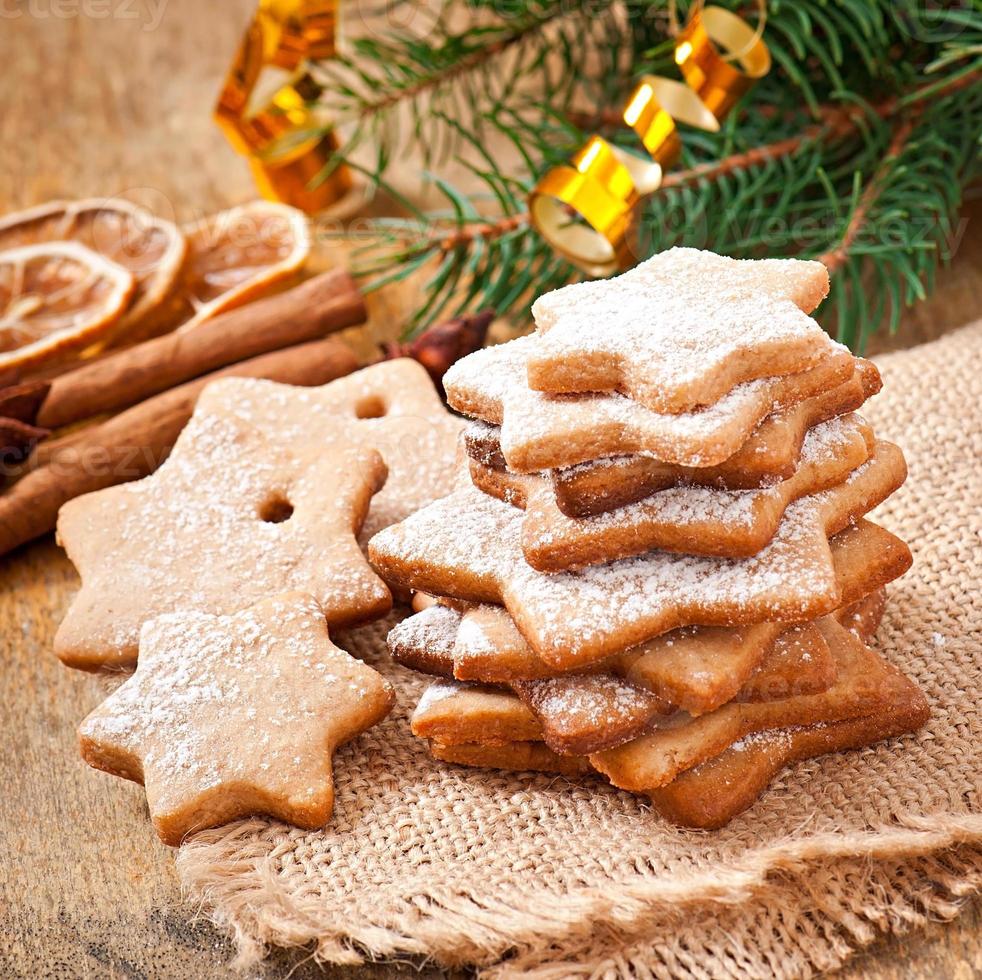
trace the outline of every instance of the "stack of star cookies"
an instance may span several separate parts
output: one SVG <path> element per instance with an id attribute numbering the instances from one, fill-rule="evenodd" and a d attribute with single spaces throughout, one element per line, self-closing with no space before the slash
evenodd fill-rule
<path id="1" fill-rule="evenodd" d="M 910 567 L 907 545 L 863 516 L 905 481 L 902 451 L 877 437 L 856 410 L 881 386 L 876 368 L 830 340 L 809 315 L 828 291 L 825 266 L 793 260 L 738 261 L 691 249 L 673 249 L 615 279 L 565 287 L 535 302 L 536 333 L 471 355 L 447 372 L 445 386 L 451 406 L 475 420 L 464 433 L 468 476 L 455 491 L 371 539 L 370 558 L 386 579 L 436 598 L 393 630 L 389 648 L 400 663 L 438 677 L 419 702 L 411 725 L 437 758 L 467 765 L 605 776 L 616 787 L 646 795 L 667 818 L 684 825 L 718 827 L 751 804 L 775 774 L 789 762 L 911 731 L 926 721 L 926 702 L 914 684 L 867 646 L 882 613 L 882 587 Z"/>

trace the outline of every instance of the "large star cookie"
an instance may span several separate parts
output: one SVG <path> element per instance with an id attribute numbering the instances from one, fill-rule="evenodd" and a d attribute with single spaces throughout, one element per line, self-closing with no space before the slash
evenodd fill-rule
<path id="1" fill-rule="evenodd" d="M 594 661 L 684 625 L 740 625 L 772 620 L 794 623 L 813 619 L 859 597 L 842 593 L 828 539 L 894 492 L 907 474 L 902 454 L 893 446 L 856 470 L 839 486 L 799 500 L 788 508 L 772 541 L 756 555 L 741 559 L 712 558 L 657 551 L 572 572 L 541 573 L 526 563 L 521 551 L 522 512 L 474 488 L 464 487 L 372 538 L 369 551 L 373 563 L 398 584 L 432 594 L 505 606 L 532 649 L 553 668 L 568 669 Z M 877 545 L 866 557 L 871 591 L 907 569 L 911 560 L 906 549 L 895 560 Z M 881 567 L 886 577 L 874 582 Z"/>
<path id="2" fill-rule="evenodd" d="M 380 529 L 395 523 L 453 489 L 458 435 L 464 423 L 446 410 L 425 369 L 415 360 L 404 358 L 379 363 L 320 387 L 304 388 L 256 379 L 230 378 L 208 386 L 198 402 L 197 411 L 232 414 L 288 443 L 320 437 L 331 439 L 337 433 L 339 419 L 345 420 L 344 431 L 351 440 L 379 450 L 389 470 L 385 486 L 374 498 L 360 538 L 364 541 Z"/>
<path id="3" fill-rule="evenodd" d="M 736 453 L 715 467 L 687 467 L 664 463 L 652 457 L 638 454 L 607 457 L 548 471 L 559 508 L 569 517 L 587 517 L 633 503 L 661 490 L 679 485 L 705 486 L 731 490 L 751 490 L 790 478 L 795 471 L 805 438 L 811 427 L 857 409 L 880 390 L 881 379 L 873 362 L 858 358 L 853 375 L 843 383 L 767 416 L 754 430 Z M 499 470 L 507 467 L 501 450 L 500 427 L 473 420 L 464 429 L 464 444 L 469 457 Z"/>
<path id="4" fill-rule="evenodd" d="M 197 411 L 180 436 L 170 458 L 149 478 L 79 497 L 61 508 L 57 535 L 82 576 L 82 585 L 55 638 L 55 651 L 67 665 L 88 669 L 129 666 L 136 660 L 141 624 L 163 613 L 186 609 L 221 615 L 237 611 L 271 595 L 296 590 L 310 593 L 324 606 L 330 625 L 346 625 L 375 618 L 391 608 L 391 594 L 367 563 L 356 539 L 374 494 L 384 483 L 386 467 L 377 450 L 351 441 L 347 419 L 288 439 L 231 413 Z"/>
<path id="5" fill-rule="evenodd" d="M 848 380 L 854 373 L 856 361 L 845 348 L 833 344 L 813 366 L 793 374 L 763 377 L 737 385 L 709 407 L 678 414 L 655 411 L 618 393 L 551 395 L 529 388 L 526 368 L 546 338 L 536 334 L 475 352 L 452 366 L 443 379 L 450 406 L 463 413 L 500 426 L 501 451 L 510 469 L 521 473 L 568 466 L 602 457 L 639 452 L 675 465 L 706 467 L 724 462 L 741 448 L 760 421 L 779 408 L 786 407 Z"/>
<path id="6" fill-rule="evenodd" d="M 83 721 L 79 731 L 82 756 L 91 766 L 144 784 L 151 818 L 161 840 L 174 847 L 193 832 L 252 814 L 265 814 L 310 830 L 325 825 L 333 810 L 332 754 L 337 747 L 383 719 L 393 704 L 393 692 L 381 675 L 330 642 L 322 610 L 313 598 L 298 592 L 273 597 L 232 616 L 215 616 L 194 612 L 173 613 L 148 622 L 142 630 L 137 671 Z"/>
<path id="7" fill-rule="evenodd" d="M 523 553 L 528 563 L 540 571 L 561 571 L 586 565 L 601 563 L 655 549 L 729 557 L 744 557 L 757 553 L 772 539 L 787 507 L 794 501 L 841 483 L 876 451 L 872 431 L 856 416 L 847 416 L 817 425 L 805 438 L 798 469 L 790 479 L 756 490 L 731 491 L 705 487 L 673 487 L 653 494 L 643 500 L 603 514 L 582 518 L 569 518 L 558 508 L 551 482 L 543 477 L 492 469 L 470 460 L 471 481 L 482 490 L 526 510 L 522 536 Z"/>
<path id="8" fill-rule="evenodd" d="M 557 393 L 618 390 L 655 411 L 678 413 L 714 403 L 741 382 L 802 371 L 813 366 L 836 346 L 808 314 L 828 294 L 828 270 L 820 263 L 795 260 L 736 260 L 696 249 L 674 247 L 614 279 L 574 284 L 541 296 L 532 307 L 541 340 L 528 360 L 528 382 L 533 389 Z"/>

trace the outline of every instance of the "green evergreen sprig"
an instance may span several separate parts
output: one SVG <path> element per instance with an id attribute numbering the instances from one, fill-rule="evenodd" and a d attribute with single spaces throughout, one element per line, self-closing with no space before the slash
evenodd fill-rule
<path id="1" fill-rule="evenodd" d="M 427 167 L 445 162 L 457 148 L 456 125 L 478 138 L 487 130 L 496 107 L 507 108 L 518 104 L 533 90 L 539 102 L 565 112 L 578 98 L 605 101 L 629 52 L 629 37 L 612 3 L 601 0 L 545 0 L 538 2 L 470 2 L 445 4 L 424 32 L 381 27 L 347 40 L 338 56 L 317 66 L 316 75 L 326 90 L 323 105 L 345 135 L 345 144 L 331 165 L 359 158 L 368 175 L 378 180 L 407 146 L 418 152 Z M 462 7 L 474 22 L 464 29 L 456 26 Z"/>
<path id="2" fill-rule="evenodd" d="M 982 7 L 978 1 L 929 10 L 916 0 L 769 0 L 766 38 L 776 65 L 715 134 L 686 130 L 679 169 L 668 174 L 660 191 L 645 202 L 639 217 L 641 257 L 674 244 L 696 245 L 739 256 L 796 255 L 823 258 L 833 273 L 832 294 L 821 315 L 830 331 L 859 351 L 881 325 L 894 330 L 903 307 L 926 294 L 938 263 L 949 259 L 958 237 L 957 213 L 965 188 L 979 176 L 982 133 Z M 599 24 L 598 12 L 617 17 L 603 28 L 614 55 L 597 76 L 580 64 L 593 41 L 571 38 L 553 46 L 546 29 L 571 14 L 568 4 L 510 2 L 504 14 L 496 4 L 470 1 L 480 25 L 406 48 L 402 42 L 376 40 L 359 49 L 360 71 L 377 86 L 373 99 L 392 111 L 406 99 L 415 104 L 412 134 L 364 135 L 382 147 L 365 173 L 383 185 L 387 163 L 403 140 L 428 151 L 431 164 L 449 151 L 468 168 L 480 192 L 465 194 L 436 174 L 431 179 L 447 203 L 440 209 L 379 222 L 377 237 L 356 255 L 356 269 L 369 289 L 423 273 L 422 302 L 407 324 L 410 334 L 443 317 L 488 306 L 523 318 L 534 295 L 579 277 L 576 269 L 558 257 L 528 224 L 525 199 L 535 177 L 566 157 L 594 129 L 632 151 L 636 137 L 619 122 L 619 102 L 638 74 L 674 72 L 663 0 L 634 0 L 626 6 L 592 0 L 591 19 Z M 506 79 L 494 79 L 504 39 L 529 49 Z M 445 86 L 462 89 L 454 101 L 417 97 Z M 490 147 L 505 147 L 523 162 L 519 173 L 501 164 L 502 153 Z M 615 71 L 623 44 L 631 53 L 632 72 Z M 546 74 L 546 61 L 560 69 L 561 83 Z M 572 16 L 583 21 L 587 5 L 574 4 Z M 584 107 L 581 97 L 593 84 L 594 101 Z M 495 6 L 491 27 L 480 18 Z M 469 87 L 462 80 L 472 73 L 480 83 Z"/>

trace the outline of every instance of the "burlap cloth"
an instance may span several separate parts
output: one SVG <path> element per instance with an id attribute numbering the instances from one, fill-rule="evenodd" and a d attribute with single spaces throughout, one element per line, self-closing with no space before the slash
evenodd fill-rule
<path id="1" fill-rule="evenodd" d="M 482 965 L 494 976 L 528 971 L 538 976 L 801 976 L 833 966 L 881 932 L 956 913 L 959 898 L 982 887 L 982 794 L 980 784 L 982 639 L 982 333 L 981 322 L 932 343 L 880 359 L 886 389 L 865 410 L 880 434 L 903 445 L 910 465 L 910 480 L 875 516 L 909 542 L 916 558 L 913 570 L 893 587 L 878 643 L 883 652 L 917 680 L 932 704 L 932 719 L 920 735 L 797 765 L 780 776 L 759 803 L 720 832 L 679 831 L 667 825 L 639 799 L 596 780 L 574 785 L 562 779 L 469 770 L 434 762 L 408 729 L 408 717 L 425 681 L 386 662 L 383 623 L 342 637 L 341 643 L 394 679 L 400 700 L 392 716 L 336 756 L 337 806 L 333 822 L 322 832 L 306 833 L 264 820 L 251 820 L 199 835 L 179 850 L 178 867 L 191 899 L 234 932 L 245 964 L 260 956 L 267 944 L 310 944 L 324 961 L 355 964 L 365 958 L 416 955 L 442 963 Z"/>

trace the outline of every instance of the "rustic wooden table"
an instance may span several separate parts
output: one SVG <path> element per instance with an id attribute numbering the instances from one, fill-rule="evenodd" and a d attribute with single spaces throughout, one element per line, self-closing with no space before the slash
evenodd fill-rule
<path id="1" fill-rule="evenodd" d="M 7 977 L 228 977 L 232 947 L 219 931 L 181 902 L 171 856 L 151 832 L 140 788 L 87 769 L 76 756 L 74 727 L 113 684 L 64 669 L 50 653 L 54 630 L 76 587 L 76 575 L 50 538 L 0 561 L 0 738 L 0 975 Z M 7 3 L 1 13 L 0 53 L 5 77 L 0 148 L 0 212 L 53 198 L 124 194 L 184 220 L 253 196 L 249 175 L 213 127 L 208 114 L 217 84 L 255 0 L 203 4 L 198 0 Z M 981 904 L 974 904 L 955 922 L 875 945 L 846 968 L 845 977 L 982 977 Z M 972 207 L 955 267 L 940 276 L 936 298 L 910 315 L 894 345 L 929 337 L 978 315 L 982 293 L 982 209 Z M 369 970 L 322 970 L 293 954 L 278 953 L 257 973 L 262 976 L 390 976 L 413 969 L 385 965 Z M 373 334 L 380 336 L 392 320 L 384 312 L 398 297 L 375 300 Z"/>

